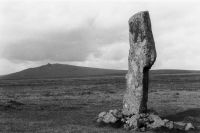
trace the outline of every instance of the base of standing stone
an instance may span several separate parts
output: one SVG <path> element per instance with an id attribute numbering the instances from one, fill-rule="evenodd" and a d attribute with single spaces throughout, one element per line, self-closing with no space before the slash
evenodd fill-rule
<path id="1" fill-rule="evenodd" d="M 141 131 L 143 132 L 147 130 L 155 129 L 163 127 L 170 129 L 175 129 L 188 131 L 189 130 L 194 129 L 194 127 L 191 123 L 177 122 L 170 121 L 166 119 L 162 119 L 157 115 L 153 113 L 145 113 L 129 115 L 125 115 L 121 110 L 114 109 L 107 112 L 102 112 L 98 115 L 97 122 L 97 123 L 101 124 L 100 123 L 109 125 L 117 127 L 122 127 L 128 130 L 132 130 Z"/>

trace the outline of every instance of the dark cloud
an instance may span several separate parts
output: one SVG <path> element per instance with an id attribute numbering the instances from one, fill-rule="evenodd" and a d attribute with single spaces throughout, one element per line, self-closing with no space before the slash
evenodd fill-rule
<path id="1" fill-rule="evenodd" d="M 3 57 L 10 60 L 33 61 L 51 60 L 54 61 L 82 61 L 86 60 L 89 55 L 98 51 L 100 47 L 118 42 L 122 42 L 127 40 L 128 36 L 126 32 L 126 28 L 121 26 L 108 28 L 98 28 L 95 24 L 88 20 L 88 23 L 77 28 L 69 30 L 60 29 L 48 32 L 40 33 L 35 34 L 35 36 L 28 37 L 22 40 L 14 42 L 7 44 L 3 51 L 2 56 Z"/>

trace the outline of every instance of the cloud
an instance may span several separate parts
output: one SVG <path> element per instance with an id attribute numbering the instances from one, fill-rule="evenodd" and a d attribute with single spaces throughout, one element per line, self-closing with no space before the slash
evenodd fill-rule
<path id="1" fill-rule="evenodd" d="M 147 1 L 131 1 L 125 2 L 121 1 L 115 2 L 96 2 L 89 1 L 85 2 L 59 1 L 18 1 L 6 2 L 6 1 L 0 4 L 0 18 L 4 18 L 0 22 L 1 31 L 0 32 L 0 74 L 17 71 L 29 67 L 41 65 L 48 62 L 53 63 L 63 63 L 96 67 L 122 69 L 127 69 L 128 63 L 127 58 L 129 46 L 128 37 L 128 19 L 135 13 L 142 10 L 149 10 L 152 23 L 153 32 L 157 50 L 158 56 L 153 69 L 169 68 L 180 69 L 200 69 L 200 65 L 197 61 L 200 59 L 199 52 L 200 48 L 198 39 L 200 31 L 199 3 L 191 2 L 168 2 L 162 3 L 158 1 L 149 2 Z"/>
<path id="2" fill-rule="evenodd" d="M 115 28 L 105 29 L 96 27 L 94 24 L 87 21 L 87 23 L 83 25 L 80 25 L 80 27 L 70 30 L 65 30 L 61 29 L 56 31 L 52 31 L 44 34 L 39 33 L 35 36 L 32 38 L 31 36 L 26 38 L 22 40 L 16 41 L 10 44 L 7 44 L 2 53 L 2 57 L 7 59 L 10 60 L 33 61 L 42 61 L 46 60 L 55 61 L 83 61 L 87 59 L 88 55 L 98 50 L 98 47 L 102 47 L 102 46 L 111 44 L 115 42 L 120 42 L 125 41 L 127 37 L 126 33 L 123 28 L 117 27 L 119 28 Z"/>

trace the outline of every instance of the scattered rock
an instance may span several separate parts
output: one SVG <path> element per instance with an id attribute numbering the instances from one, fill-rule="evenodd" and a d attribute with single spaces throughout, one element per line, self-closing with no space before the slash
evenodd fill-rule
<path id="1" fill-rule="evenodd" d="M 136 130 L 138 127 L 138 120 L 140 117 L 139 113 L 138 115 L 134 115 L 126 121 L 126 124 L 132 129 Z"/>
<path id="2" fill-rule="evenodd" d="M 186 132 L 187 131 L 195 128 L 194 127 L 192 124 L 192 123 L 187 123 L 185 127 Z"/>
<path id="3" fill-rule="evenodd" d="M 99 118 L 103 118 L 106 114 L 106 112 L 101 112 L 98 116 Z"/>
<path id="4" fill-rule="evenodd" d="M 186 124 L 187 123 L 179 122 L 174 122 L 173 126 L 174 126 L 175 129 L 184 130 L 185 130 Z"/>
<path id="5" fill-rule="evenodd" d="M 100 113 L 99 113 L 97 121 L 97 123 L 99 123 L 103 122 L 104 117 L 106 114 L 106 112 L 102 112 Z"/>
<path id="6" fill-rule="evenodd" d="M 165 120 L 165 125 L 164 126 L 169 129 L 173 129 L 173 121 L 168 121 L 170 120 L 166 121 Z"/>
<path id="7" fill-rule="evenodd" d="M 112 111 L 108 111 L 110 112 L 101 112 L 98 116 L 97 122 L 99 123 L 102 122 L 109 124 L 107 123 L 115 123 L 118 119 L 118 118 L 114 116 Z"/>
<path id="8" fill-rule="evenodd" d="M 106 123 L 114 123 L 118 120 L 115 116 L 110 113 L 107 113 L 104 117 L 103 121 Z"/>
<path id="9" fill-rule="evenodd" d="M 143 132 L 149 129 L 156 129 L 161 127 L 165 127 L 169 129 L 176 129 L 186 131 L 193 129 L 194 129 L 194 125 L 193 127 L 192 123 L 176 122 L 170 121 L 166 119 L 163 119 L 163 120 L 157 115 L 149 113 L 144 113 L 132 115 L 124 115 L 121 110 L 117 110 L 116 109 L 106 112 L 101 112 L 98 116 L 97 122 L 99 123 L 103 122 L 104 124 L 119 125 L 121 125 L 116 127 L 119 127 L 123 126 L 124 128 L 125 129 L 133 131 L 139 131 Z"/>
<path id="10" fill-rule="evenodd" d="M 115 110 L 111 110 L 108 112 L 114 115 L 114 116 L 118 118 L 122 118 L 123 116 L 122 111 L 121 110 L 113 109 Z"/>
<path id="11" fill-rule="evenodd" d="M 153 121 L 152 123 L 147 126 L 151 129 L 153 129 L 158 128 L 164 126 L 165 124 L 165 122 L 157 115 L 151 114 L 149 117 L 150 122 Z"/>

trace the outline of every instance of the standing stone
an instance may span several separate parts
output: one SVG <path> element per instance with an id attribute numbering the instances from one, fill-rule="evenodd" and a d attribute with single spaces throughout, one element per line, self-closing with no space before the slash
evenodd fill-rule
<path id="1" fill-rule="evenodd" d="M 134 114 L 142 113 L 146 113 L 147 109 L 148 91 L 148 80 L 149 70 L 154 63 L 156 59 L 156 52 L 155 45 L 151 28 L 151 23 L 148 11 L 143 11 L 145 12 L 140 12 L 132 16 L 129 20 L 129 39 L 130 47 L 128 60 L 129 64 L 129 68 L 128 72 L 126 76 L 127 82 L 127 88 L 123 101 L 123 113 L 127 115 Z"/>

